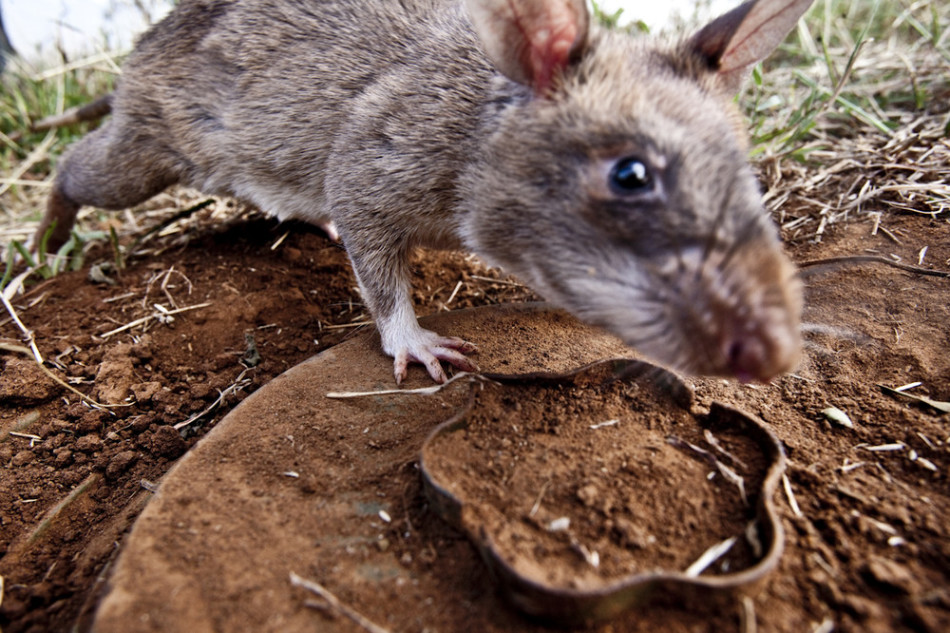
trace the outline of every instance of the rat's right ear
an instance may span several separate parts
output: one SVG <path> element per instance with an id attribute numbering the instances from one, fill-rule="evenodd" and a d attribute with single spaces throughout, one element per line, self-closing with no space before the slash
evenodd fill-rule
<path id="1" fill-rule="evenodd" d="M 704 27 L 690 39 L 688 45 L 705 59 L 710 68 L 716 72 L 725 88 L 732 92 L 738 91 L 742 80 L 749 67 L 767 56 L 780 44 L 811 5 L 814 0 L 750 0 Z"/>
<path id="2" fill-rule="evenodd" d="M 464 0 L 474 27 L 489 58 L 498 70 L 514 81 L 531 87 L 536 95 L 543 96 L 551 86 L 552 78 L 581 54 L 586 46 L 590 18 L 585 0 Z"/>

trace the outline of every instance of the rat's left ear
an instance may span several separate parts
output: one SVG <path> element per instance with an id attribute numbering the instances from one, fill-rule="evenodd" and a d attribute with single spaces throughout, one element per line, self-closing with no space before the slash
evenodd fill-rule
<path id="1" fill-rule="evenodd" d="M 543 97 L 548 91 L 554 76 L 581 55 L 586 46 L 590 19 L 585 0 L 465 0 L 475 30 L 489 58 L 498 70 L 514 81 L 531 87 L 536 96 Z"/>
<path id="2" fill-rule="evenodd" d="M 811 5 L 813 0 L 750 0 L 705 26 L 687 41 L 687 45 L 706 60 L 710 68 L 717 73 L 724 88 L 732 92 L 737 92 L 749 67 L 767 56 L 777 48 Z"/>

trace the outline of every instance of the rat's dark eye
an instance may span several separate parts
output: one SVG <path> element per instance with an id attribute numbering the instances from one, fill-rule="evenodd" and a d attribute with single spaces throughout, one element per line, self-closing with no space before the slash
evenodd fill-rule
<path id="1" fill-rule="evenodd" d="M 643 161 L 634 157 L 627 157 L 617 161 L 611 170 L 609 176 L 609 184 L 612 191 L 619 195 L 626 195 L 645 192 L 652 187 L 652 180 L 649 170 Z"/>

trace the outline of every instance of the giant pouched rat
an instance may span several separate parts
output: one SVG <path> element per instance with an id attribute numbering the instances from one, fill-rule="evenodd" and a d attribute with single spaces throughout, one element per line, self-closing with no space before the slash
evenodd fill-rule
<path id="1" fill-rule="evenodd" d="M 752 0 L 678 42 L 636 37 L 592 23 L 583 0 L 184 0 L 142 38 L 128 59 L 112 102 L 113 118 L 74 146 L 61 162 L 38 238 L 51 229 L 50 247 L 65 242 L 81 204 L 119 210 L 140 203 L 175 183 L 243 199 L 277 216 L 337 225 L 399 383 L 411 362 L 423 363 L 434 380 L 446 380 L 440 360 L 470 371 L 472 344 L 425 330 L 418 325 L 410 298 L 409 252 L 416 246 L 470 250 L 521 278 L 548 299 L 613 332 L 654 359 L 689 373 L 767 380 L 794 367 L 799 356 L 801 295 L 792 264 L 783 252 L 749 165 L 741 120 L 732 99 L 747 68 L 776 48 L 812 0 Z"/>

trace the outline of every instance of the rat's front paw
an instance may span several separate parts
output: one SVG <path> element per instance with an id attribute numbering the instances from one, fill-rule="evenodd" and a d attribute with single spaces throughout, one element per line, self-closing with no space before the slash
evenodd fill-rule
<path id="1" fill-rule="evenodd" d="M 448 379 L 441 365 L 442 360 L 462 371 L 470 372 L 478 371 L 477 365 L 464 355 L 477 352 L 477 348 L 474 344 L 455 337 L 444 337 L 430 331 L 421 329 L 411 335 L 384 346 L 385 351 L 394 357 L 394 375 L 398 385 L 406 378 L 409 363 L 419 363 L 425 366 L 429 374 L 436 383 L 443 383 Z"/>

